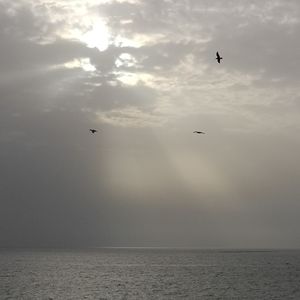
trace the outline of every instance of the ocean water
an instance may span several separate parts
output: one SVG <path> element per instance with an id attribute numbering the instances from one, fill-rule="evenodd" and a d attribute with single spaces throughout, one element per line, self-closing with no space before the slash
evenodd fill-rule
<path id="1" fill-rule="evenodd" d="M 256 299 L 300 299 L 300 251 L 244 251 L 152 249 L 95 249 L 75 251 L 58 250 L 44 251 L 0 250 L 0 299 L 48 299 L 73 299 L 154 299 Z"/>

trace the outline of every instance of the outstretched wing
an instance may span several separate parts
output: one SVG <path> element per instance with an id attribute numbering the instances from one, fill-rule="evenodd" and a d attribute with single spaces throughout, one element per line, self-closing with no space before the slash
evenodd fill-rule
<path id="1" fill-rule="evenodd" d="M 216 52 L 216 55 L 219 61 L 220 57 L 220 56 L 218 52 Z"/>

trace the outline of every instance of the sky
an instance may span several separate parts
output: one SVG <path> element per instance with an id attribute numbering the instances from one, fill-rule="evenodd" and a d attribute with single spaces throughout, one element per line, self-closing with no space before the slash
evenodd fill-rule
<path id="1" fill-rule="evenodd" d="M 300 160 L 300 86 L 300 2 L 296 0 L 245 1 L 241 0 L 56 0 L 0 0 L 0 247 L 189 247 L 212 248 L 299 248 L 300 208 Z M 215 59 L 216 50 L 224 58 L 219 65 Z M 99 129 L 98 134 L 90 134 L 89 128 Z M 205 135 L 192 134 L 194 130 L 205 131 Z"/>

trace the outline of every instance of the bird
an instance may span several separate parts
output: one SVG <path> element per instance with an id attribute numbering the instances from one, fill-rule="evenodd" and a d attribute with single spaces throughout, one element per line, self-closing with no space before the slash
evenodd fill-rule
<path id="1" fill-rule="evenodd" d="M 204 132 L 200 131 L 194 131 L 193 133 L 202 134 L 206 134 Z"/>
<path id="2" fill-rule="evenodd" d="M 223 58 L 220 56 L 218 52 L 216 52 L 216 59 L 218 62 L 219 64 Z"/>
<path id="3" fill-rule="evenodd" d="M 99 132 L 95 129 L 89 129 L 90 132 L 94 134 L 94 133 Z"/>

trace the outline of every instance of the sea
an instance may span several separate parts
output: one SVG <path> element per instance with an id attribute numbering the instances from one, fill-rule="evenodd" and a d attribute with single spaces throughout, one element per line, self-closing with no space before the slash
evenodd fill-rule
<path id="1" fill-rule="evenodd" d="M 98 248 L 83 250 L 0 250 L 0 299 L 29 299 L 49 300 L 60 299 L 64 300 L 87 299 L 117 299 L 151 299 L 155 300 L 164 299 L 269 299 L 300 299 L 300 251 L 276 250 L 214 250 L 180 249 L 126 248 Z"/>

